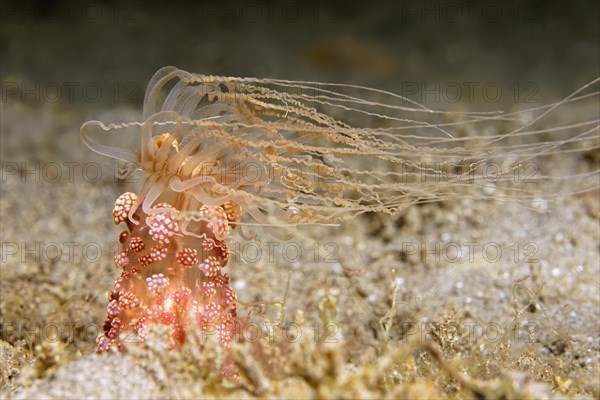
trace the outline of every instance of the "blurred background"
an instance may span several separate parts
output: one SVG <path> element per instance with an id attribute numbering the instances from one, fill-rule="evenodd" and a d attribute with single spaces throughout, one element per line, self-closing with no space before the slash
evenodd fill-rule
<path id="1" fill-rule="evenodd" d="M 533 82 L 540 85 L 540 94 L 546 94 L 548 86 L 569 90 L 599 74 L 599 3 L 595 1 L 424 1 L 410 0 L 357 2 L 351 1 L 174 1 L 170 2 L 112 1 L 50 1 L 26 2 L 2 1 L 0 48 L 2 55 L 2 82 L 23 80 L 35 85 L 99 82 L 104 93 L 98 102 L 107 103 L 139 102 L 148 79 L 160 66 L 171 65 L 198 73 L 238 76 L 272 77 L 362 84 L 403 91 L 401 83 L 454 82 L 499 82 L 507 93 L 511 84 Z M 137 88 L 121 96 L 106 95 L 131 81 Z M 75 86 L 76 101 L 86 101 Z M 504 95 L 506 101 L 521 97 Z"/>
<path id="2" fill-rule="evenodd" d="M 162 66 L 171 65 L 196 73 L 350 83 L 390 90 L 434 108 L 493 110 L 531 107 L 562 98 L 598 75 L 600 62 L 599 29 L 600 3 L 596 1 L 424 1 L 410 0 L 361 2 L 347 1 L 174 1 L 170 2 L 112 1 L 47 1 L 27 2 L 7 0 L 1 3 L 0 48 L 3 117 L 1 123 L 2 157 L 10 157 L 19 148 L 30 147 L 37 156 L 49 151 L 72 151 L 78 144 L 72 141 L 83 122 L 119 110 L 122 118 L 139 119 L 146 84 L 154 72 Z M 13 117 L 26 120 L 22 130 L 15 127 Z M 39 129 L 50 121 L 57 129 Z"/>

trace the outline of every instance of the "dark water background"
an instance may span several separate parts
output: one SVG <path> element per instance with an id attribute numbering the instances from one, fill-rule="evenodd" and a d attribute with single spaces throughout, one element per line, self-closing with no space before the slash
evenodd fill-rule
<path id="1" fill-rule="evenodd" d="M 362 84 L 391 90 L 430 105 L 460 103 L 472 108 L 498 108 L 562 97 L 597 76 L 600 68 L 600 3 L 596 1 L 401 1 L 370 2 L 332 1 L 198 1 L 146 2 L 136 1 L 43 1 L 35 2 L 3 1 L 1 7 L 0 49 L 3 104 L 9 96 L 28 102 L 65 101 L 90 110 L 127 105 L 140 108 L 147 81 L 158 68 L 170 64 L 192 72 L 219 75 L 269 77 Z"/>

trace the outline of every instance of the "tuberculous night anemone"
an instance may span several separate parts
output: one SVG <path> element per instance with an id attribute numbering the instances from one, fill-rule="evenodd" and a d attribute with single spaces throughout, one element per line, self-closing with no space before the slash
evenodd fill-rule
<path id="1" fill-rule="evenodd" d="M 365 212 L 397 213 L 413 204 L 469 198 L 478 199 L 516 200 L 526 205 L 541 197 L 549 200 L 561 190 L 571 194 L 598 188 L 598 169 L 581 170 L 578 174 L 565 176 L 545 170 L 543 160 L 569 153 L 584 155 L 599 148 L 598 112 L 598 78 L 559 102 L 512 113 L 481 113 L 437 111 L 387 91 L 351 85 L 248 78 L 231 78 L 193 74 L 168 66 L 158 71 L 150 81 L 144 101 L 143 118 L 138 122 L 116 124 L 90 121 L 81 128 L 82 139 L 93 151 L 135 164 L 148 175 L 140 191 L 124 193 L 115 203 L 114 221 L 127 227 L 120 236 L 121 248 L 114 261 L 122 272 L 109 296 L 108 316 L 97 344 L 100 350 L 122 345 L 118 336 L 124 331 L 132 331 L 143 341 L 150 323 L 168 326 L 169 340 L 175 348 L 183 342 L 188 328 L 208 330 L 227 346 L 237 331 L 236 295 L 229 284 L 230 278 L 223 270 L 228 262 L 227 240 L 233 228 L 243 237 L 254 237 L 254 226 L 261 226 L 274 236 L 286 236 L 290 226 L 317 223 L 334 223 Z M 134 148 L 117 148 L 103 143 L 113 132 L 140 137 Z M 584 111 L 566 122 L 550 123 L 555 113 L 575 108 Z M 527 175 L 532 161 L 536 167 L 535 176 Z"/>

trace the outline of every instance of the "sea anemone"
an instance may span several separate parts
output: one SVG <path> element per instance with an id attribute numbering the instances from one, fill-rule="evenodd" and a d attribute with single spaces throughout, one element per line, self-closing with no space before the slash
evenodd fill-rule
<path id="1" fill-rule="evenodd" d="M 568 193 L 597 188 L 598 170 L 584 171 L 574 176 L 546 175 L 539 168 L 533 176 L 524 174 L 527 163 L 570 152 L 584 153 L 598 147 L 598 118 L 579 120 L 565 125 L 539 124 L 560 107 L 570 105 L 585 106 L 598 101 L 598 78 L 557 103 L 513 113 L 462 113 L 433 110 L 390 92 L 357 86 L 247 78 L 230 78 L 192 74 L 167 66 L 153 76 L 145 96 L 142 122 L 106 125 L 92 120 L 81 127 L 82 140 L 95 152 L 134 163 L 148 175 L 139 193 L 125 193 L 117 200 L 113 213 L 114 221 L 128 227 L 120 236 L 121 247 L 114 261 L 122 272 L 109 296 L 108 316 L 97 346 L 102 351 L 118 342 L 120 332 L 132 329 L 143 342 L 149 322 L 168 326 L 173 347 L 182 343 L 189 325 L 214 332 L 222 343 L 228 344 L 237 330 L 236 296 L 229 284 L 229 275 L 221 273 L 228 260 L 227 239 L 234 228 L 244 237 L 254 237 L 253 225 L 264 226 L 273 236 L 286 237 L 289 226 L 312 223 L 331 223 L 366 212 L 396 213 L 415 203 L 466 198 L 483 199 L 516 199 L 527 202 L 549 194 L 540 183 L 569 183 Z M 117 148 L 103 144 L 96 138 L 107 132 L 139 130 L 140 144 L 133 149 Z M 491 175 L 485 170 L 494 167 Z"/>

